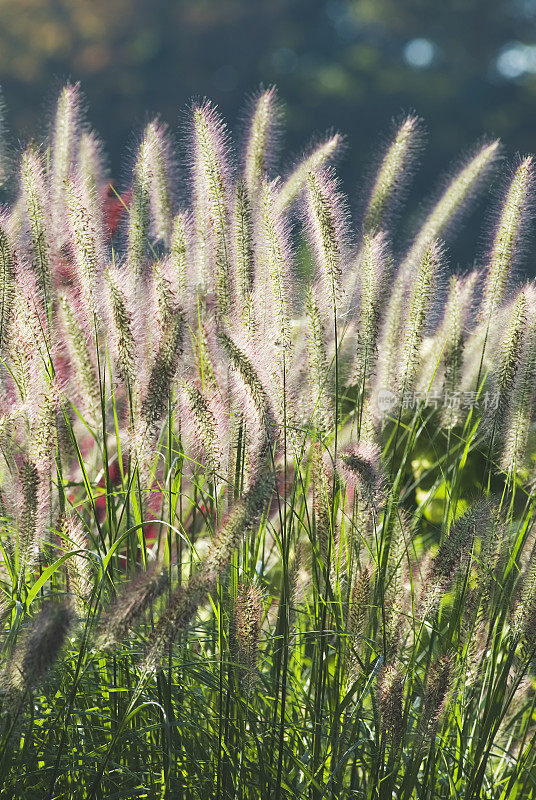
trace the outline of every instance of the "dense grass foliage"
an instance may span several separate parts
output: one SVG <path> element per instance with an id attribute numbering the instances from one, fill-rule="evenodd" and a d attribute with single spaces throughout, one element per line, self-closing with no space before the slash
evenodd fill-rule
<path id="1" fill-rule="evenodd" d="M 26 148 L 12 177 L 13 201 L 0 215 L 2 653 L 0 767 L 3 797 L 46 798 L 376 798 L 501 798 L 529 798 L 534 790 L 536 608 L 534 414 L 536 339 L 536 287 L 513 287 L 511 278 L 532 218 L 533 160 L 527 156 L 506 170 L 481 270 L 444 279 L 448 254 L 442 241 L 474 195 L 497 174 L 498 142 L 482 143 L 443 183 L 419 230 L 404 248 L 388 236 L 420 146 L 421 122 L 410 115 L 394 129 L 359 220 L 352 219 L 332 166 L 342 139 L 336 134 L 317 141 L 282 179 L 273 176 L 279 115 L 275 90 L 263 91 L 253 105 L 243 147 L 237 156 L 224 122 L 210 102 L 193 105 L 181 162 L 170 132 L 158 118 L 147 125 L 133 160 L 131 181 L 121 194 L 108 186 L 101 145 L 83 118 L 77 86 L 63 89 L 48 142 Z"/>

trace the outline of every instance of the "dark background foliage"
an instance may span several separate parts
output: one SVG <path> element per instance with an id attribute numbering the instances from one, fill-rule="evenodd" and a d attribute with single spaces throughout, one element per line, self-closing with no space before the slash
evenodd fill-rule
<path id="1" fill-rule="evenodd" d="M 416 181 L 414 197 L 420 197 L 457 154 L 487 133 L 503 138 L 508 155 L 534 150 L 536 111 L 536 0 L 311 0 L 0 0 L 0 78 L 14 140 L 26 140 L 44 129 L 54 95 L 65 79 L 80 80 L 87 98 L 92 122 L 106 141 L 114 178 L 121 179 L 125 149 L 150 113 L 157 113 L 178 130 L 181 110 L 192 96 L 207 95 L 218 103 L 235 130 L 246 98 L 261 84 L 277 84 L 286 106 L 285 152 L 299 152 L 312 133 L 334 127 L 346 134 L 350 147 L 340 166 L 346 188 L 355 200 L 362 189 L 362 176 L 392 118 L 411 108 L 427 120 L 428 143 Z M 452 258 L 467 261 L 479 237 L 469 232 L 461 238 Z"/>

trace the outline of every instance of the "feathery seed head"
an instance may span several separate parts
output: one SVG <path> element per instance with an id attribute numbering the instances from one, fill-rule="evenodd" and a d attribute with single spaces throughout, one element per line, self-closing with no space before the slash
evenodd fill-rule
<path id="1" fill-rule="evenodd" d="M 80 137 L 76 178 L 85 191 L 90 192 L 98 204 L 102 197 L 103 192 L 106 188 L 106 171 L 102 143 L 95 132 L 90 130 L 85 130 Z"/>
<path id="2" fill-rule="evenodd" d="M 311 388 L 310 392 L 314 424 L 316 428 L 322 435 L 326 435 L 332 430 L 334 421 L 334 412 L 333 401 L 329 391 L 329 369 L 326 351 L 325 332 L 318 304 L 313 290 L 308 287 L 305 304 L 307 317 L 308 369 Z"/>
<path id="3" fill-rule="evenodd" d="M 0 92 L 0 188 L 4 185 L 10 172 L 10 160 L 6 144 L 7 140 L 5 118 L 5 104 L 3 98 Z"/>
<path id="4" fill-rule="evenodd" d="M 363 652 L 363 643 L 370 610 L 370 602 L 372 569 L 370 565 L 360 571 L 351 591 L 347 619 L 347 630 L 349 635 L 348 674 L 350 682 L 354 682 L 358 676 L 359 660 Z"/>
<path id="5" fill-rule="evenodd" d="M 449 691 L 452 685 L 454 663 L 452 655 L 448 654 L 439 657 L 431 666 L 423 699 L 423 707 L 422 714 L 419 724 L 419 730 L 423 740 L 428 741 L 434 736 L 447 704 Z"/>
<path id="6" fill-rule="evenodd" d="M 166 326 L 163 331 L 160 345 L 155 355 L 149 379 L 146 393 L 142 406 L 142 415 L 149 431 L 154 428 L 167 410 L 169 398 L 181 354 L 184 335 L 185 319 L 182 311 L 178 310 L 173 317 L 168 319 Z"/>
<path id="7" fill-rule="evenodd" d="M 62 535 L 66 551 L 73 553 L 67 562 L 67 567 L 70 589 L 74 597 L 75 606 L 79 616 L 83 617 L 86 612 L 87 604 L 91 596 L 93 588 L 93 579 L 89 562 L 86 555 L 89 551 L 88 546 L 88 538 L 79 519 L 72 515 L 64 516 L 62 527 Z"/>
<path id="8" fill-rule="evenodd" d="M 147 126 L 144 134 L 148 147 L 148 156 L 151 164 L 149 178 L 149 201 L 153 236 L 157 240 L 168 243 L 172 228 L 173 209 L 172 182 L 174 168 L 172 156 L 172 148 L 167 126 L 156 118 Z"/>
<path id="9" fill-rule="evenodd" d="M 374 506 L 379 504 L 383 482 L 380 470 L 380 450 L 376 445 L 365 442 L 361 442 L 357 447 L 348 450 L 340 454 L 342 469 L 346 479 L 347 486 L 352 492 L 357 489 L 360 498 L 366 506 Z"/>
<path id="10" fill-rule="evenodd" d="M 498 394 L 496 417 L 497 419 L 504 414 L 508 406 L 521 355 L 527 324 L 527 294 L 522 290 L 518 294 L 512 308 L 509 325 L 503 338 L 498 355 L 496 368 L 494 373 L 495 389 Z"/>
<path id="11" fill-rule="evenodd" d="M 380 390 L 397 388 L 401 357 L 400 351 L 404 328 L 404 318 L 407 307 L 407 299 L 403 277 L 400 271 L 393 280 L 393 285 L 384 315 L 378 349 L 378 366 L 375 384 L 375 389 Z"/>
<path id="12" fill-rule="evenodd" d="M 126 638 L 130 635 L 147 610 L 162 594 L 168 585 L 168 576 L 166 571 L 158 568 L 153 568 L 141 573 L 126 584 L 101 622 L 98 637 L 99 646 L 104 649 L 110 649 L 124 642 Z"/>
<path id="13" fill-rule="evenodd" d="M 481 184 L 496 160 L 499 152 L 499 142 L 496 140 L 478 149 L 475 154 L 462 167 L 448 184 L 437 202 L 433 207 L 422 226 L 404 260 L 401 271 L 406 275 L 411 274 L 421 263 L 425 252 L 435 240 L 444 235 L 448 227 L 452 224 Z"/>
<path id="14" fill-rule="evenodd" d="M 193 112 L 194 136 L 194 170 L 196 223 L 197 231 L 203 242 L 203 246 L 212 250 L 213 256 L 211 263 L 219 313 L 224 316 L 229 312 L 231 300 L 229 238 L 229 228 L 228 211 L 230 207 L 228 193 L 227 132 L 223 122 L 212 105 L 207 102 L 201 106 L 194 107 Z"/>
<path id="15" fill-rule="evenodd" d="M 486 321 L 490 320 L 492 313 L 503 300 L 509 277 L 520 253 L 520 245 L 523 231 L 532 211 L 531 203 L 534 186 L 534 156 L 528 156 L 522 160 L 515 170 L 509 186 L 499 218 L 498 225 L 489 259 L 488 271 L 483 291 L 481 318 Z"/>
<path id="16" fill-rule="evenodd" d="M 472 307 L 475 286 L 479 275 L 476 270 L 466 277 L 452 276 L 441 323 L 430 341 L 426 356 L 421 355 L 421 367 L 419 377 L 419 389 L 426 392 L 442 385 L 445 398 L 455 398 L 441 409 L 441 418 L 443 426 L 450 428 L 461 421 L 462 412 L 455 401 L 462 382 L 463 372 L 465 366 L 464 355 L 466 336 L 466 326 Z"/>
<path id="17" fill-rule="evenodd" d="M 459 570 L 463 566 L 472 550 L 477 531 L 489 524 L 489 504 L 485 500 L 469 508 L 466 512 L 455 521 L 441 544 L 437 553 L 430 565 L 423 581 L 423 594 L 421 606 L 423 616 L 433 612 L 438 606 L 444 594 L 452 584 Z"/>
<path id="18" fill-rule="evenodd" d="M 129 210 L 128 223 L 128 239 L 127 243 L 128 257 L 128 262 L 135 275 L 140 276 L 143 272 L 147 253 L 150 221 L 150 191 L 153 178 L 153 150 L 154 144 L 146 135 L 140 144 L 133 172 L 132 192 Z"/>
<path id="19" fill-rule="evenodd" d="M 406 600 L 405 579 L 407 574 L 408 552 L 411 535 L 407 514 L 401 508 L 397 508 L 393 519 L 390 525 L 390 535 L 386 543 L 387 557 L 384 596 L 385 622 L 384 629 L 385 647 L 389 658 L 393 657 L 401 635 L 404 619 L 402 613 Z"/>
<path id="20" fill-rule="evenodd" d="M 157 324 L 160 335 L 162 336 L 172 320 L 176 316 L 178 309 L 177 300 L 172 285 L 172 280 L 168 277 L 167 272 L 168 263 L 164 260 L 160 261 L 155 261 L 152 266 L 154 298 Z"/>
<path id="21" fill-rule="evenodd" d="M 524 346 L 522 351 L 503 430 L 504 446 L 501 461 L 501 466 L 506 472 L 513 474 L 524 465 L 532 417 L 532 412 L 536 395 L 536 309 L 533 296 L 528 307 L 527 324 Z"/>
<path id="22" fill-rule="evenodd" d="M 378 688 L 378 695 L 383 732 L 389 736 L 392 746 L 398 748 L 402 742 L 403 734 L 403 708 L 404 676 L 400 669 L 388 664 L 382 671 L 379 677 Z"/>
<path id="23" fill-rule="evenodd" d="M 287 226 L 282 214 L 278 210 L 276 206 L 276 183 L 263 181 L 261 197 L 262 215 L 263 249 L 270 286 L 271 300 L 269 307 L 265 309 L 265 316 L 270 318 L 264 322 L 273 329 L 274 339 L 279 342 L 283 350 L 289 350 L 291 343 L 290 320 L 289 273 L 290 251 Z"/>
<path id="24" fill-rule="evenodd" d="M 339 189 L 339 183 L 332 171 L 326 169 L 308 173 L 307 179 L 306 206 L 308 229 L 314 249 L 318 266 L 332 310 L 338 305 L 341 292 L 341 270 L 345 241 L 347 235 L 346 228 L 347 211 Z"/>
<path id="25" fill-rule="evenodd" d="M 276 201 L 277 210 L 280 214 L 285 211 L 291 206 L 301 193 L 306 184 L 309 173 L 314 173 L 331 161 L 340 149 L 343 140 L 340 134 L 334 134 L 313 148 L 294 169 L 278 189 Z"/>
<path id="26" fill-rule="evenodd" d="M 15 294 L 15 254 L 12 248 L 7 228 L 7 221 L 4 214 L 0 214 L 0 355 L 5 355 L 8 344 L 8 340 L 13 314 L 13 309 Z"/>
<path id="27" fill-rule="evenodd" d="M 188 274 L 189 260 L 189 220 L 187 214 L 183 213 L 179 213 L 173 218 L 170 246 L 170 255 L 174 273 L 176 293 L 178 299 L 184 303 L 186 300 L 187 289 L 190 283 Z"/>
<path id="28" fill-rule="evenodd" d="M 71 627 L 71 615 L 68 605 L 51 600 L 45 603 L 40 611 L 31 624 L 15 651 L 7 672 L 8 684 L 13 691 L 29 691 L 40 684 L 57 659 Z"/>
<path id="29" fill-rule="evenodd" d="M 94 314 L 96 310 L 96 300 L 95 296 L 97 279 L 100 271 L 100 264 L 98 242 L 91 210 L 87 203 L 87 196 L 80 185 L 69 179 L 65 185 L 65 190 L 69 223 L 74 259 L 77 269 L 81 293 L 88 313 Z"/>
<path id="30" fill-rule="evenodd" d="M 120 376 L 128 385 L 133 386 L 136 380 L 138 367 L 135 341 L 133 333 L 132 315 L 128 307 L 126 297 L 119 287 L 119 282 L 114 271 L 110 268 L 106 271 L 106 276 L 112 324 L 112 336 L 115 347 L 118 370 Z"/>
<path id="31" fill-rule="evenodd" d="M 81 111 L 80 84 L 68 84 L 62 90 L 58 100 L 52 135 L 51 160 L 51 182 L 52 218 L 56 240 L 55 245 L 60 246 L 63 242 L 65 231 L 64 225 L 66 205 L 65 194 L 65 184 L 72 171 L 78 146 L 81 120 Z"/>
<path id="32" fill-rule="evenodd" d="M 263 598 L 261 590 L 255 585 L 239 586 L 235 609 L 235 622 L 238 647 L 238 659 L 246 674 L 246 682 L 249 689 L 255 684 L 260 630 L 263 612 Z"/>
<path id="33" fill-rule="evenodd" d="M 48 474 L 54 462 L 56 447 L 56 416 L 60 401 L 58 387 L 55 381 L 51 382 L 42 387 L 42 391 L 35 397 L 31 398 L 29 412 L 31 432 L 29 444 L 29 453 L 41 476 Z"/>
<path id="34" fill-rule="evenodd" d="M 93 131 L 85 131 L 80 138 L 76 176 L 76 182 L 81 188 L 90 217 L 99 260 L 104 260 L 106 256 L 105 243 L 109 231 L 105 230 L 105 222 L 103 206 L 103 202 L 107 189 L 106 183 L 107 175 L 103 153 L 103 147 L 101 142 Z"/>
<path id="35" fill-rule="evenodd" d="M 202 565 L 202 573 L 211 580 L 215 579 L 227 567 L 233 553 L 247 531 L 255 527 L 267 501 L 273 486 L 272 477 L 258 476 L 256 480 L 234 507 L 227 520 L 216 534 L 211 543 Z"/>
<path id="36" fill-rule="evenodd" d="M 391 208 L 396 205 L 399 201 L 411 172 L 415 156 L 419 148 L 421 121 L 416 115 L 409 115 L 401 123 L 381 162 L 371 193 L 364 219 L 363 230 L 365 234 L 371 234 L 379 230 L 388 215 Z"/>
<path id="37" fill-rule="evenodd" d="M 25 208 L 25 214 L 30 232 L 32 260 L 39 289 L 43 300 L 47 302 L 50 295 L 51 283 L 49 235 L 49 227 L 47 211 L 43 161 L 41 155 L 31 146 L 23 154 L 21 164 L 21 187 Z"/>
<path id="38" fill-rule="evenodd" d="M 223 460 L 223 452 L 218 434 L 216 417 L 212 411 L 204 394 L 191 381 L 185 381 L 180 385 L 185 398 L 185 409 L 184 418 L 192 420 L 196 439 L 199 443 L 206 459 L 209 470 L 214 474 L 220 471 Z"/>
<path id="39" fill-rule="evenodd" d="M 362 636 L 365 631 L 365 626 L 369 611 L 372 573 L 372 567 L 369 565 L 360 571 L 358 576 L 352 589 L 348 617 L 348 630 L 354 636 Z"/>
<path id="40" fill-rule="evenodd" d="M 359 325 L 357 335 L 357 349 L 352 369 L 352 380 L 363 390 L 373 370 L 376 354 L 376 344 L 380 320 L 380 303 L 384 292 L 385 278 L 389 268 L 389 255 L 387 249 L 385 233 L 378 231 L 375 235 L 364 235 L 363 245 L 358 262 L 361 280 L 361 290 L 359 314 Z"/>
<path id="41" fill-rule="evenodd" d="M 254 415 L 257 417 L 259 426 L 262 432 L 263 442 L 259 445 L 263 453 L 274 445 L 277 429 L 277 424 L 274 413 L 271 400 L 252 362 L 227 334 L 222 331 L 219 335 L 219 340 L 230 362 L 234 372 L 246 396 L 251 402 Z"/>
<path id="42" fill-rule="evenodd" d="M 18 518 L 18 539 L 20 572 L 23 577 L 26 568 L 30 568 L 36 559 L 39 546 L 36 538 L 37 532 L 38 492 L 40 483 L 38 470 L 35 464 L 28 460 L 24 460 L 21 467 L 19 476 L 20 482 L 20 494 Z"/>
<path id="43" fill-rule="evenodd" d="M 420 265 L 413 281 L 409 300 L 409 304 L 401 346 L 401 359 L 398 380 L 398 385 L 401 395 L 405 396 L 412 392 L 414 387 L 417 373 L 419 354 L 433 290 L 437 273 L 441 263 L 442 250 L 439 242 L 432 242 L 425 251 Z"/>
<path id="44" fill-rule="evenodd" d="M 273 140 L 280 114 L 278 105 L 276 88 L 272 86 L 268 89 L 261 92 L 256 102 L 252 118 L 250 123 L 245 155 L 244 174 L 245 186 L 250 199 L 254 200 L 259 194 L 262 181 L 267 173 L 270 154 L 270 146 Z"/>
<path id="45" fill-rule="evenodd" d="M 8 354 L 10 367 L 14 380 L 17 393 L 22 403 L 26 403 L 31 396 L 32 386 L 35 382 L 39 355 L 39 350 L 36 346 L 33 328 L 32 309 L 27 301 L 31 301 L 23 287 L 19 283 L 15 288 L 15 294 L 13 303 L 11 336 L 8 341 Z"/>
<path id="46" fill-rule="evenodd" d="M 240 180 L 237 184 L 235 196 L 233 234 L 234 244 L 234 261 L 235 293 L 239 313 L 245 325 L 252 333 L 255 329 L 253 301 L 253 295 L 255 272 L 255 264 L 253 240 L 253 226 L 250 201 L 244 183 Z"/>

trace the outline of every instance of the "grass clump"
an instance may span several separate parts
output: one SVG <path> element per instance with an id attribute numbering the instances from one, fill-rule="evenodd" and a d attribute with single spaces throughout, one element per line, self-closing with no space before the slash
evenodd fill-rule
<path id="1" fill-rule="evenodd" d="M 511 174 L 481 270 L 454 276 L 446 293 L 441 280 L 449 249 L 444 239 L 472 197 L 492 177 L 499 143 L 484 143 L 445 182 L 422 227 L 404 247 L 392 240 L 389 226 L 414 167 L 422 124 L 412 115 L 400 123 L 379 167 L 361 220 L 353 219 L 331 163 L 343 139 L 332 133 L 279 178 L 272 151 L 281 112 L 273 86 L 257 97 L 241 162 L 218 110 L 207 102 L 192 107 L 188 156 L 182 169 L 171 131 L 157 118 L 145 126 L 124 191 L 110 190 L 101 145 L 84 118 L 78 86 L 63 89 L 49 139 L 24 151 L 0 216 L 1 488 L 0 614 L 3 660 L 0 717 L 0 771 L 4 797 L 51 798 L 302 798 L 433 799 L 529 798 L 534 790 L 536 610 L 534 376 L 536 287 L 514 287 L 513 278 L 531 219 L 534 160 L 522 158 Z"/>

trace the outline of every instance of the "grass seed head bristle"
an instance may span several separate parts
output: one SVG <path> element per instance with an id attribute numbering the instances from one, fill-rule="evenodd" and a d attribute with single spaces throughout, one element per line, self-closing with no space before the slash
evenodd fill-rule
<path id="1" fill-rule="evenodd" d="M 176 292 L 177 296 L 180 301 L 185 301 L 188 284 L 189 238 L 189 221 L 186 214 L 180 213 L 173 218 L 170 246 L 170 250 L 171 260 L 174 272 Z"/>
<path id="2" fill-rule="evenodd" d="M 220 331 L 219 340 L 246 395 L 251 401 L 255 414 L 258 418 L 264 439 L 262 449 L 267 450 L 274 445 L 278 427 L 271 401 L 257 371 L 248 357 L 234 342 L 226 333 Z"/>
<path id="3" fill-rule="evenodd" d="M 131 311 L 128 307 L 127 298 L 120 288 L 117 272 L 108 269 L 106 273 L 108 296 L 110 306 L 112 327 L 112 336 L 115 347 L 118 370 L 120 376 L 131 388 L 136 381 L 138 368 L 137 350 L 133 332 L 133 320 Z"/>
<path id="4" fill-rule="evenodd" d="M 462 382 L 466 333 L 466 325 L 474 295 L 474 288 L 479 274 L 475 271 L 465 278 L 451 276 L 450 286 L 442 322 L 435 336 L 431 352 L 420 383 L 426 392 L 431 388 L 435 369 L 442 369 L 444 396 L 450 398 L 456 398 Z M 441 412 L 442 424 L 448 428 L 452 428 L 461 421 L 461 411 L 453 401 L 444 407 Z"/>
<path id="5" fill-rule="evenodd" d="M 525 291 L 520 291 L 517 296 L 512 308 L 509 325 L 503 338 L 498 356 L 494 379 L 495 390 L 498 396 L 497 407 L 494 417 L 494 421 L 503 416 L 509 405 L 511 394 L 519 364 L 527 325 L 527 299 Z"/>
<path id="6" fill-rule="evenodd" d="M 25 207 L 25 215 L 30 233 L 31 247 L 31 257 L 38 287 L 44 302 L 48 302 L 51 286 L 50 244 L 49 239 L 50 225 L 48 217 L 46 202 L 46 193 L 44 179 L 44 168 L 42 156 L 31 146 L 23 154 L 21 164 L 21 189 Z"/>
<path id="7" fill-rule="evenodd" d="M 58 658 L 71 626 L 71 614 L 68 606 L 64 603 L 51 600 L 44 604 L 41 610 L 33 620 L 29 628 L 16 648 L 7 671 L 7 681 L 11 690 L 21 692 L 30 690 L 38 686 L 43 680 Z"/>
<path id="8" fill-rule="evenodd" d="M 475 155 L 469 159 L 448 184 L 437 202 L 433 207 L 421 228 L 403 262 L 402 269 L 403 274 L 411 274 L 421 263 L 425 252 L 436 239 L 443 236 L 448 228 L 467 204 L 469 200 L 481 184 L 496 160 L 499 152 L 499 141 L 494 141 L 478 149 Z"/>
<path id="9" fill-rule="evenodd" d="M 80 139 L 81 113 L 80 86 L 68 84 L 62 90 L 58 100 L 52 135 L 51 160 L 51 178 L 52 222 L 57 246 L 61 246 L 66 237 L 65 220 L 66 204 L 65 185 L 73 169 L 75 162 Z"/>
<path id="10" fill-rule="evenodd" d="M 19 285 L 16 289 L 13 304 L 11 334 L 8 340 L 8 359 L 10 368 L 14 381 L 17 395 L 22 403 L 26 403 L 31 395 L 32 387 L 34 383 L 38 359 L 38 352 L 36 347 L 32 330 L 31 310 L 28 306 L 26 292 L 25 294 Z"/>
<path id="11" fill-rule="evenodd" d="M 351 590 L 348 613 L 347 626 L 349 637 L 349 670 L 350 680 L 354 680 L 357 676 L 358 657 L 363 653 L 363 638 L 366 632 L 367 621 L 370 614 L 372 567 L 366 565 L 359 573 Z"/>
<path id="12" fill-rule="evenodd" d="M 250 125 L 246 148 L 244 170 L 244 180 L 248 195 L 252 201 L 259 196 L 262 180 L 267 174 L 270 156 L 270 147 L 278 121 L 280 115 L 277 100 L 277 93 L 275 87 L 271 87 L 261 93 L 256 102 Z"/>
<path id="13" fill-rule="evenodd" d="M 142 408 L 142 415 L 148 429 L 153 429 L 166 411 L 173 383 L 178 366 L 183 344 L 185 321 L 183 311 L 177 310 L 176 314 L 167 321 L 166 327 L 163 331 L 160 345 L 155 355 Z"/>
<path id="14" fill-rule="evenodd" d="M 361 275 L 361 290 L 357 339 L 357 349 L 352 369 L 352 378 L 363 392 L 375 366 L 377 337 L 381 317 L 380 310 L 380 304 L 384 293 L 385 279 L 388 272 L 389 257 L 383 232 L 378 232 L 373 236 L 365 235 L 359 259 L 359 268 Z"/>
<path id="15" fill-rule="evenodd" d="M 386 576 L 384 591 L 384 611 L 385 623 L 383 632 L 385 643 L 385 648 L 388 658 L 394 657 L 402 632 L 404 620 L 403 611 L 407 600 L 405 582 L 408 566 L 408 549 L 411 538 L 411 534 L 407 516 L 403 510 L 398 508 L 392 521 L 387 553 Z"/>
<path id="16" fill-rule="evenodd" d="M 149 200 L 151 219 L 151 230 L 155 240 L 168 243 L 171 235 L 173 215 L 173 176 L 174 170 L 172 145 L 167 126 L 156 119 L 147 125 L 144 136 L 148 143 L 149 157 L 151 164 L 149 183 Z"/>
<path id="17" fill-rule="evenodd" d="M 417 614 L 425 616 L 436 610 L 445 593 L 450 586 L 472 550 L 476 533 L 480 525 L 489 524 L 489 508 L 485 501 L 470 508 L 454 522 L 450 530 L 441 544 L 435 557 L 429 567 L 423 581 L 423 593 Z"/>
<path id="18" fill-rule="evenodd" d="M 174 318 L 178 312 L 178 302 L 174 291 L 172 278 L 168 276 L 167 264 L 163 261 L 159 262 L 157 261 L 152 264 L 153 284 L 156 318 L 157 325 L 160 336 L 163 336 Z"/>
<path id="19" fill-rule="evenodd" d="M 263 612 L 263 596 L 261 590 L 255 585 L 239 586 L 235 607 L 235 622 L 238 647 L 238 656 L 239 662 L 245 671 L 246 684 L 250 690 L 254 686 L 257 677 L 256 672 L 257 668 L 258 650 L 260 630 Z"/>
<path id="20" fill-rule="evenodd" d="M 75 176 L 87 199 L 91 212 L 93 227 L 100 235 L 104 236 L 103 224 L 104 225 L 102 202 L 107 191 L 107 174 L 102 143 L 93 131 L 87 130 L 81 134 L 78 155 L 78 162 Z"/>
<path id="21" fill-rule="evenodd" d="M 0 187 L 4 186 L 10 174 L 11 168 L 10 158 L 7 145 L 7 134 L 5 118 L 5 103 L 2 95 L 0 92 Z"/>
<path id="22" fill-rule="evenodd" d="M 488 271 L 483 291 L 482 305 L 480 311 L 481 319 L 489 323 L 493 312 L 503 300 L 509 278 L 520 253 L 523 232 L 532 213 L 532 197 L 534 185 L 534 158 L 530 156 L 522 160 L 515 170 L 504 201 L 489 259 Z"/>
<path id="23" fill-rule="evenodd" d="M 504 444 L 501 460 L 501 466 L 508 474 L 514 474 L 519 469 L 525 466 L 526 458 L 526 450 L 529 437 L 534 402 L 536 395 L 536 310 L 533 291 L 528 309 L 527 327 L 524 346 L 521 355 L 517 374 L 513 388 L 505 422 L 502 427 Z"/>
<path id="24" fill-rule="evenodd" d="M 310 394 L 314 426 L 322 435 L 326 435 L 332 430 L 334 421 L 334 413 L 333 400 L 330 395 L 329 368 L 326 350 L 325 332 L 321 314 L 313 289 L 309 288 L 306 295 L 307 334 L 308 370 L 310 385 Z"/>
<path id="25" fill-rule="evenodd" d="M 368 203 L 364 219 L 363 230 L 365 234 L 372 234 L 377 231 L 385 224 L 385 220 L 389 215 L 390 208 L 397 204 L 404 189 L 404 185 L 411 172 L 416 153 L 419 149 L 420 133 L 420 120 L 417 116 L 409 115 L 400 125 L 383 158 L 374 183 Z"/>
<path id="26" fill-rule="evenodd" d="M 54 463 L 56 451 L 56 415 L 60 401 L 58 387 L 56 382 L 52 381 L 45 386 L 37 397 L 32 398 L 29 410 L 31 433 L 29 448 L 30 456 L 41 475 L 48 474 Z"/>
<path id="27" fill-rule="evenodd" d="M 289 292 L 290 283 L 289 273 L 290 248 L 286 221 L 276 207 L 276 184 L 265 181 L 263 185 L 261 198 L 262 212 L 263 250 L 270 287 L 271 296 L 268 308 L 264 309 L 264 325 L 270 325 L 274 338 L 286 352 L 290 349 L 291 341 L 290 314 L 291 314 Z"/>
<path id="28" fill-rule="evenodd" d="M 185 381 L 180 385 L 185 397 L 185 408 L 184 415 L 185 419 L 191 419 L 195 431 L 194 435 L 200 444 L 209 469 L 214 475 L 222 469 L 223 455 L 217 431 L 217 421 L 203 393 L 191 381 Z"/>
<path id="29" fill-rule="evenodd" d="M 415 385 L 419 361 L 419 353 L 429 312 L 433 289 L 441 261 L 441 248 L 438 242 L 433 242 L 424 253 L 411 288 L 409 303 L 401 345 L 401 358 L 398 376 L 398 387 L 402 401 L 412 393 Z"/>
<path id="30" fill-rule="evenodd" d="M 144 270 L 148 246 L 150 225 L 150 189 L 153 176 L 153 169 L 152 154 L 153 143 L 145 136 L 140 144 L 133 172 L 132 192 L 129 209 L 128 220 L 128 265 L 136 276 L 141 276 Z"/>
<path id="31" fill-rule="evenodd" d="M 4 215 L 0 215 L 0 355 L 5 356 L 8 344 L 13 315 L 13 309 L 15 294 L 15 255 L 10 240 Z"/>
<path id="32" fill-rule="evenodd" d="M 382 671 L 378 683 L 378 697 L 383 731 L 389 738 L 392 747 L 398 748 L 402 743 L 404 728 L 403 702 L 404 686 L 404 676 L 400 669 L 388 664 Z"/>
<path id="33" fill-rule="evenodd" d="M 66 551 L 72 553 L 67 562 L 67 571 L 69 579 L 69 586 L 73 596 L 75 607 L 79 616 L 84 617 L 87 611 L 87 606 L 93 590 L 93 578 L 90 565 L 86 554 L 89 552 L 87 535 L 82 526 L 80 520 L 70 514 L 64 518 L 62 529 L 63 541 Z"/>
<path id="34" fill-rule="evenodd" d="M 398 377 L 401 361 L 401 343 L 404 326 L 404 313 L 407 307 L 407 300 L 402 276 L 398 274 L 394 280 L 393 286 L 382 321 L 378 347 L 378 361 L 376 377 L 374 387 L 376 395 L 382 390 L 395 391 L 398 387 Z"/>
<path id="35" fill-rule="evenodd" d="M 246 191 L 245 184 L 238 181 L 235 196 L 233 233 L 234 247 L 234 263 L 235 295 L 239 314 L 245 326 L 253 333 L 256 328 L 253 296 L 255 273 L 254 233 L 250 202 Z"/>
<path id="36" fill-rule="evenodd" d="M 228 149 L 226 128 L 213 106 L 207 102 L 203 105 L 195 107 L 193 111 L 194 141 L 194 168 L 196 225 L 200 236 L 204 243 L 204 247 L 212 250 L 213 258 L 209 258 L 219 313 L 224 316 L 229 312 L 231 301 L 229 232 L 228 171 L 227 157 Z"/>
<path id="37" fill-rule="evenodd" d="M 340 193 L 338 182 L 333 172 L 327 169 L 316 172 L 310 172 L 307 177 L 306 208 L 307 226 L 314 250 L 319 270 L 331 308 L 335 309 L 339 303 L 341 292 L 341 277 L 345 240 L 347 236 L 346 225 L 347 212 Z"/>
<path id="38" fill-rule="evenodd" d="M 202 571 L 209 579 L 215 579 L 228 564 L 234 551 L 241 541 L 246 531 L 253 529 L 257 524 L 273 486 L 273 482 L 270 476 L 257 476 L 256 480 L 241 499 L 237 503 L 226 521 L 221 527 L 211 543 L 202 565 Z"/>
<path id="39" fill-rule="evenodd" d="M 37 537 L 38 495 L 40 483 L 39 474 L 36 465 L 29 460 L 25 460 L 20 469 L 20 494 L 18 518 L 18 542 L 20 570 L 22 576 L 26 568 L 31 568 L 36 559 L 39 548 Z"/>
<path id="40" fill-rule="evenodd" d="M 276 203 L 278 212 L 281 213 L 287 210 L 299 196 L 305 187 L 309 173 L 314 173 L 330 162 L 337 153 L 342 144 L 342 137 L 338 134 L 334 134 L 319 144 L 307 155 L 297 165 L 278 190 Z"/>
<path id="41" fill-rule="evenodd" d="M 431 666 L 424 695 L 422 713 L 419 723 L 419 732 L 424 742 L 430 742 L 434 736 L 447 704 L 449 691 L 452 687 L 454 666 L 452 655 L 448 654 L 439 657 Z"/>
<path id="42" fill-rule="evenodd" d="M 84 302 L 89 313 L 95 314 L 97 309 L 95 296 L 97 280 L 100 275 L 100 264 L 97 237 L 91 210 L 86 203 L 86 198 L 81 187 L 72 181 L 67 181 L 65 187 L 68 217 L 73 247 L 74 260 L 77 268 L 79 285 Z"/>
<path id="43" fill-rule="evenodd" d="M 142 573 L 124 585 L 121 592 L 101 622 L 98 636 L 99 646 L 106 650 L 123 643 L 139 623 L 147 610 L 163 593 L 169 584 L 167 571 L 154 567 Z"/>
<path id="44" fill-rule="evenodd" d="M 377 506 L 381 500 L 383 482 L 380 470 L 380 449 L 375 445 L 363 442 L 356 447 L 345 451 L 340 454 L 343 472 L 346 479 L 347 486 L 352 492 L 357 490 L 360 500 L 367 506 Z"/>

